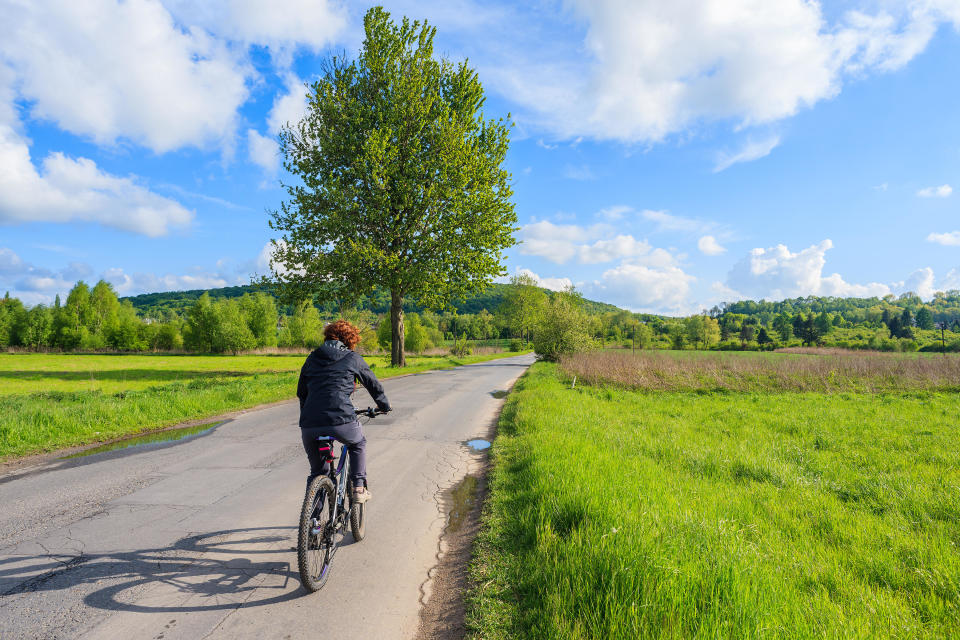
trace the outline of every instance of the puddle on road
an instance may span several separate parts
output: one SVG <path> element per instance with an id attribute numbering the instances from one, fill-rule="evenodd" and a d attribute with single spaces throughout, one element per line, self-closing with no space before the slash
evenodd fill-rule
<path id="1" fill-rule="evenodd" d="M 505 398 L 508 394 L 508 391 L 502 390 L 498 390 L 490 393 L 491 396 L 497 399 L 501 399 Z"/>
<path id="2" fill-rule="evenodd" d="M 447 532 L 455 532 L 460 529 L 474 505 L 476 499 L 479 482 L 476 476 L 468 475 L 454 488 L 451 495 L 452 505 L 449 515 Z"/>
<path id="3" fill-rule="evenodd" d="M 475 451 L 481 451 L 486 449 L 490 447 L 491 443 L 489 441 L 482 439 L 475 439 L 466 442 L 466 445 Z"/>
<path id="4" fill-rule="evenodd" d="M 154 432 L 110 443 L 89 449 L 84 450 L 58 458 L 62 460 L 89 456 L 100 453 L 134 447 L 160 444 L 202 435 L 225 421 L 218 421 L 183 428 Z"/>

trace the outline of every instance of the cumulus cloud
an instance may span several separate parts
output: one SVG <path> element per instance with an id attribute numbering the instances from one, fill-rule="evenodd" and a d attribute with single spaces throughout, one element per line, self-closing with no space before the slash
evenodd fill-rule
<path id="1" fill-rule="evenodd" d="M 724 170 L 735 164 L 745 162 L 756 160 L 769 155 L 774 148 L 780 144 L 780 137 L 775 135 L 759 141 L 748 141 L 739 151 L 732 153 L 720 153 L 713 171 L 716 173 Z"/>
<path id="2" fill-rule="evenodd" d="M 745 297 L 756 299 L 762 298 L 776 300 L 810 295 L 867 297 L 891 294 L 891 286 L 880 283 L 854 284 L 846 282 L 839 274 L 823 275 L 826 252 L 833 247 L 833 243 L 828 239 L 797 252 L 791 252 L 786 246 L 781 244 L 774 247 L 753 249 L 748 256 L 737 262 L 728 274 L 726 286 Z"/>
<path id="3" fill-rule="evenodd" d="M 194 214 L 175 201 L 155 194 L 132 178 L 115 176 L 102 171 L 93 161 L 85 158 L 70 158 L 59 152 L 50 153 L 42 162 L 39 170 L 32 164 L 27 145 L 9 126 L 0 124 L 0 223 L 85 221 L 152 236 L 164 235 L 172 228 L 189 224 Z"/>
<path id="4" fill-rule="evenodd" d="M 247 80 L 253 73 L 253 67 L 223 42 L 200 29 L 177 25 L 161 3 L 149 0 L 72 2 L 68 0 L 40 0 L 6 5 L 0 28 L 0 56 L 17 72 L 20 95 L 29 103 L 33 117 L 55 122 L 61 129 L 92 139 L 99 144 L 113 144 L 122 137 L 161 153 L 184 146 L 228 146 L 235 128 L 237 108 L 248 98 Z"/>
<path id="5" fill-rule="evenodd" d="M 271 174 L 276 173 L 280 165 L 280 149 L 276 138 L 282 127 L 288 124 L 295 124 L 303 118 L 307 111 L 306 88 L 303 81 L 293 73 L 287 73 L 284 80 L 285 90 L 277 95 L 267 119 L 267 131 L 265 135 L 253 129 L 248 129 L 248 151 L 250 160 Z"/>
<path id="6" fill-rule="evenodd" d="M 960 231 L 952 231 L 954 232 L 935 233 L 937 232 L 931 233 L 927 236 L 927 241 L 947 246 L 960 246 Z"/>
<path id="7" fill-rule="evenodd" d="M 710 235 L 706 235 L 699 238 L 697 245 L 699 250 L 706 255 L 713 256 L 719 255 L 726 252 L 726 248 L 720 245 L 714 236 Z"/>
<path id="8" fill-rule="evenodd" d="M 162 0 L 164 4 L 181 23 L 197 26 L 226 38 L 248 44 L 262 44 L 282 53 L 291 47 L 305 47 L 316 52 L 333 41 L 346 28 L 346 16 L 339 6 L 328 0 L 273 0 L 269 2 L 249 0 L 207 0 L 200 2 L 189 0 Z"/>
<path id="9" fill-rule="evenodd" d="M 939 186 L 934 186 L 923 188 L 917 191 L 916 196 L 924 198 L 931 198 L 935 197 L 940 198 L 945 198 L 951 195 L 953 190 L 949 184 L 944 184 Z"/>
<path id="10" fill-rule="evenodd" d="M 569 278 L 563 277 L 542 277 L 530 270 L 525 268 L 520 268 L 516 270 L 516 275 L 526 275 L 532 278 L 540 287 L 555 291 L 563 291 L 568 289 L 574 285 Z"/>
<path id="11" fill-rule="evenodd" d="M 676 266 L 652 267 L 640 264 L 623 263 L 602 273 L 600 280 L 585 284 L 583 288 L 585 295 L 606 301 L 636 311 L 668 313 L 682 313 L 688 306 L 688 299 L 691 283 L 696 279 Z"/>
<path id="12" fill-rule="evenodd" d="M 669 251 L 654 247 L 645 240 L 640 240 L 629 234 L 615 234 L 612 226 L 602 223 L 586 227 L 578 225 L 555 224 L 548 221 L 541 221 L 523 226 L 520 235 L 521 241 L 520 250 L 522 254 L 542 257 L 560 265 L 574 259 L 581 264 L 596 264 L 620 260 L 651 266 L 675 265 L 676 259 Z"/>
<path id="13" fill-rule="evenodd" d="M 578 225 L 558 225 L 545 220 L 525 225 L 521 228 L 520 235 L 521 243 L 519 249 L 522 254 L 542 257 L 559 264 L 568 261 L 578 254 L 578 246 L 595 235 L 595 230 L 587 229 Z"/>
<path id="14" fill-rule="evenodd" d="M 609 240 L 599 240 L 590 245 L 583 245 L 579 247 L 577 252 L 579 262 L 586 264 L 592 264 L 615 261 L 613 260 L 636 258 L 647 255 L 651 250 L 651 245 L 645 241 L 635 239 L 633 236 L 620 234 Z"/>
<path id="15" fill-rule="evenodd" d="M 500 91 L 525 105 L 530 118 L 562 137 L 584 136 L 630 142 L 654 142 L 703 122 L 731 120 L 744 127 L 777 121 L 838 94 L 847 78 L 899 69 L 923 50 L 942 21 L 960 22 L 955 0 L 882 4 L 886 11 L 849 11 L 829 21 L 818 3 L 805 0 L 696 0 L 669 4 L 654 0 L 569 0 L 575 25 L 585 29 L 582 47 L 560 46 L 556 34 L 570 25 L 544 19 L 541 12 L 518 13 L 515 23 L 528 26 L 522 33 L 542 34 L 535 43 L 520 37 L 514 47 L 501 47 L 500 61 L 485 74 Z"/>
<path id="16" fill-rule="evenodd" d="M 900 292 L 910 291 L 925 299 L 929 299 L 933 296 L 937 289 L 935 285 L 935 276 L 932 268 L 926 267 L 917 270 L 910 274 L 907 279 L 901 282 L 894 283 L 893 288 Z"/>

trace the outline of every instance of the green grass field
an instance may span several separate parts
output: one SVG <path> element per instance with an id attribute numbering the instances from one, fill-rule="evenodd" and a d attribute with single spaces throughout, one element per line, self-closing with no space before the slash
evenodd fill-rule
<path id="1" fill-rule="evenodd" d="M 958 397 L 954 392 L 808 392 L 654 391 L 609 385 L 577 386 L 554 365 L 542 363 L 521 378 L 504 408 L 494 446 L 490 496 L 471 571 L 474 585 L 468 599 L 468 623 L 473 638 L 939 638 L 960 636 L 960 463 Z"/>
<path id="2" fill-rule="evenodd" d="M 216 356 L 0 354 L 0 460 L 95 442 L 294 397 L 298 373 L 305 356 Z M 379 379 L 456 366 L 518 354 L 503 353 L 455 358 L 448 356 L 408 356 L 408 366 L 402 369 L 389 367 L 389 357 L 366 356 Z"/>

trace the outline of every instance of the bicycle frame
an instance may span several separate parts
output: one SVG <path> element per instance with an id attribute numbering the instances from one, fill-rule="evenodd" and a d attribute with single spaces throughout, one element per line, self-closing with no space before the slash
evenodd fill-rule
<path id="1" fill-rule="evenodd" d="M 345 510 L 344 505 L 346 494 L 346 486 L 349 473 L 349 458 L 346 445 L 341 443 L 339 460 L 337 462 L 335 470 L 333 463 L 330 466 L 329 476 L 335 485 L 337 498 L 334 508 L 332 522 L 335 527 L 338 519 Z"/>

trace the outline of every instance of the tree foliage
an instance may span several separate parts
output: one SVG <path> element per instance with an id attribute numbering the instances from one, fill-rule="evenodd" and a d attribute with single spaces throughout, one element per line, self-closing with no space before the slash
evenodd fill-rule
<path id="1" fill-rule="evenodd" d="M 379 6 L 364 15 L 364 44 L 357 60 L 330 59 L 322 76 L 309 89 L 307 115 L 298 123 L 285 127 L 280 136 L 285 168 L 299 180 L 285 187 L 289 197 L 272 216 L 271 227 L 283 235 L 274 242 L 273 277 L 288 297 L 304 298 L 316 294 L 323 300 L 353 300 L 379 286 L 391 292 L 392 364 L 403 365 L 403 302 L 411 296 L 430 307 L 439 308 L 482 287 L 501 272 L 502 251 L 515 243 L 512 234 L 516 222 L 509 174 L 503 167 L 508 145 L 508 125 L 502 120 L 483 119 L 484 93 L 476 73 L 465 64 L 434 58 L 434 27 L 404 18 L 399 25 Z"/>
<path id="2" fill-rule="evenodd" d="M 581 297 L 571 286 L 568 290 L 554 294 L 547 303 L 535 329 L 533 343 L 534 350 L 540 359 L 551 361 L 557 361 L 561 356 L 582 351 L 590 346 L 591 340 L 586 328 L 587 316 L 581 307 Z"/>

